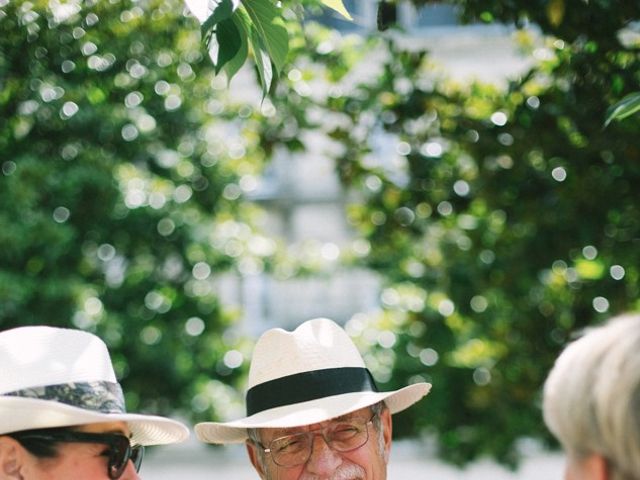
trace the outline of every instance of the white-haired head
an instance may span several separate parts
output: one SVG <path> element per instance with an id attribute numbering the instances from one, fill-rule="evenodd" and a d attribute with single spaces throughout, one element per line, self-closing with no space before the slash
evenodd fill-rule
<path id="1" fill-rule="evenodd" d="M 558 358 L 545 383 L 543 404 L 544 420 L 550 430 L 559 440 L 570 457 L 580 459 L 592 454 L 599 454 L 607 461 L 611 480 L 640 480 L 640 315 L 630 314 L 613 318 L 604 325 L 589 329 L 578 339 L 570 343 Z"/>

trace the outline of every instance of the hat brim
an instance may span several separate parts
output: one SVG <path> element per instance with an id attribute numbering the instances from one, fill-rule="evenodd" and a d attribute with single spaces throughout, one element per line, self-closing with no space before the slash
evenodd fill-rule
<path id="1" fill-rule="evenodd" d="M 195 425 L 195 431 L 198 439 L 204 442 L 217 444 L 242 443 L 248 438 L 247 433 L 247 428 L 288 428 L 319 423 L 372 405 L 384 400 L 392 414 L 402 411 L 418 401 L 429 393 L 432 384 L 426 383 L 416 383 L 393 392 L 356 392 L 336 395 L 266 410 L 242 419 L 224 423 L 212 422 L 203 422 Z"/>
<path id="2" fill-rule="evenodd" d="M 115 414 L 92 411 L 48 400 L 29 398 L 2 396 L 0 400 L 0 435 L 25 430 L 61 427 L 120 421 L 125 422 L 130 429 L 132 441 L 140 445 L 156 445 L 176 443 L 186 440 L 190 434 L 188 428 L 180 422 L 158 416 L 128 413 Z"/>

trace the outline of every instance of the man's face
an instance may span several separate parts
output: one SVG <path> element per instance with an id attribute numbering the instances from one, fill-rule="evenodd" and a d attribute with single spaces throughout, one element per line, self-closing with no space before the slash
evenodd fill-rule
<path id="1" fill-rule="evenodd" d="M 263 454 L 264 461 L 261 460 L 259 447 L 249 440 L 246 445 L 252 463 L 263 480 L 386 480 L 387 463 L 391 444 L 392 422 L 388 409 L 384 409 L 380 415 L 382 435 L 372 423 L 367 424 L 368 438 L 365 444 L 356 449 L 345 452 L 337 451 L 329 446 L 321 432 L 333 431 L 333 427 L 352 420 L 367 422 L 371 417 L 372 413 L 368 407 L 342 417 L 324 422 L 291 429 L 260 429 L 260 438 L 262 445 L 268 447 L 275 438 L 311 431 L 316 431 L 311 440 L 311 451 L 307 461 L 299 465 L 287 468 L 274 463 L 271 453 Z"/>

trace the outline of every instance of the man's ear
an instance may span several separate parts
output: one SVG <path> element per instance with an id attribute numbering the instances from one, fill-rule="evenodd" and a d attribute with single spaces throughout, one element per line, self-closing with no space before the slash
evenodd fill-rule
<path id="1" fill-rule="evenodd" d="M 21 480 L 22 476 L 20 472 L 21 466 L 21 462 L 24 456 L 24 448 L 14 439 L 7 436 L 0 436 L 0 480 Z"/>
<path id="2" fill-rule="evenodd" d="M 260 458 L 260 455 L 258 451 L 258 447 L 250 440 L 247 440 L 245 443 L 248 455 L 252 465 L 259 475 L 262 480 L 266 478 L 263 464 Z"/>
<path id="3" fill-rule="evenodd" d="M 392 441 L 392 417 L 390 412 L 388 408 L 384 408 L 380 415 L 381 425 L 383 429 L 383 436 L 384 448 L 383 455 L 386 464 L 389 460 Z"/>

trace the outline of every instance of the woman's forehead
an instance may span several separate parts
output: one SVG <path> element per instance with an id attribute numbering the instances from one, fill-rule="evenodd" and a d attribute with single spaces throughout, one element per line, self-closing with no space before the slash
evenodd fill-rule
<path id="1" fill-rule="evenodd" d="M 89 424 L 81 425 L 76 428 L 79 431 L 94 433 L 110 433 L 121 434 L 130 437 L 130 430 L 127 424 L 121 421 L 115 422 L 106 422 Z"/>

